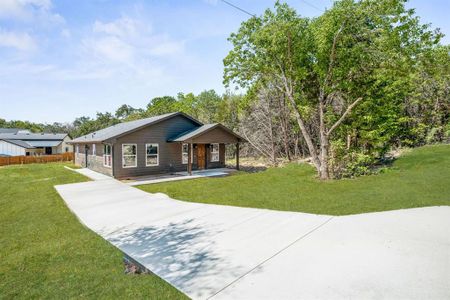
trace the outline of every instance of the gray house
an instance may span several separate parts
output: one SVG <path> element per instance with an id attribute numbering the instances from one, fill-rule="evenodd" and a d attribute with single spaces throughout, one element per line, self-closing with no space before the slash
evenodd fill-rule
<path id="1" fill-rule="evenodd" d="M 127 178 L 137 176 L 187 171 L 215 168 L 225 167 L 225 144 L 235 144 L 237 157 L 236 165 L 239 169 L 239 144 L 246 140 L 220 124 L 203 124 L 197 120 L 181 112 L 176 112 L 118 124 L 77 138 L 71 141 L 75 148 L 75 163 L 116 178 Z"/>
<path id="2" fill-rule="evenodd" d="M 65 133 L 60 134 L 46 133 L 33 133 L 27 130 L 11 128 L 0 128 L 0 155 L 5 156 L 22 156 L 45 155 L 60 154 L 73 151 L 72 146 L 67 143 L 71 138 Z"/>

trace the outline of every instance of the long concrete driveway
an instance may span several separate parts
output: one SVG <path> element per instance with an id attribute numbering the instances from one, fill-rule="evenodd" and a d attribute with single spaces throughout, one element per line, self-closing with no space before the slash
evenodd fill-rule
<path id="1" fill-rule="evenodd" d="M 140 263 L 193 299 L 437 299 L 450 299 L 450 207 L 432 207 L 337 217 L 299 213 L 192 203 L 174 200 L 162 194 L 150 194 L 112 179 L 104 179 L 96 181 L 56 186 L 57 190 L 69 207 L 84 224 Z"/>

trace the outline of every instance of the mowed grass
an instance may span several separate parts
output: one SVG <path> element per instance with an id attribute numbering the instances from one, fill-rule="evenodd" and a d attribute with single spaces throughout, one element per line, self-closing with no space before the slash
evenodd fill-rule
<path id="1" fill-rule="evenodd" d="M 139 186 L 143 191 L 165 193 L 174 198 L 187 201 L 238 206 L 334 215 L 343 215 L 418 207 L 444 205 L 450 205 L 450 145 L 435 145 L 415 149 L 396 160 L 393 165 L 383 173 L 351 179 L 335 180 L 322 182 L 315 178 L 316 172 L 311 166 L 304 164 L 291 164 L 281 168 L 272 168 L 260 173 L 242 174 L 219 178 L 208 178 Z"/>
<path id="2" fill-rule="evenodd" d="M 63 163 L 0 167 L 0 299 L 20 298 L 25 299 L 35 298 L 44 299 L 65 299 L 69 298 L 112 299 L 141 298 L 150 299 L 182 299 L 186 297 L 161 279 L 152 275 L 125 275 L 120 251 L 79 223 L 75 216 L 71 213 L 53 187 L 54 185 L 85 181 L 84 177 L 63 168 Z"/>

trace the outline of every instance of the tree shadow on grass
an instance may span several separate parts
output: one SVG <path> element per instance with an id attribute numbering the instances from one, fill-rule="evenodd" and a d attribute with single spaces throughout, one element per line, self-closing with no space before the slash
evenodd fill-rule
<path id="1" fill-rule="evenodd" d="M 160 226 L 147 226 L 134 229 L 125 229 L 109 236 L 108 240 L 138 262 L 156 274 L 191 296 L 202 298 L 208 297 L 227 283 L 218 278 L 234 278 L 239 275 L 241 268 L 226 261 L 224 255 L 220 256 L 214 246 L 211 237 L 219 232 L 195 224 L 193 219 L 188 219 L 181 222 L 171 223 Z"/>

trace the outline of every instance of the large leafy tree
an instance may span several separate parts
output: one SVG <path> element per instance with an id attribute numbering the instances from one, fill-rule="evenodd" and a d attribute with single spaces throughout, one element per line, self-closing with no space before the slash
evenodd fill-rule
<path id="1" fill-rule="evenodd" d="M 330 145 L 333 139 L 339 139 L 345 134 L 342 129 L 352 132 L 352 126 L 362 121 L 353 113 L 357 108 L 366 113 L 366 123 L 375 120 L 381 123 L 387 111 L 393 114 L 389 120 L 397 118 L 398 104 L 388 102 L 401 94 L 396 92 L 385 100 L 379 91 L 384 90 L 399 91 L 392 88 L 399 83 L 398 67 L 405 68 L 423 51 L 437 43 L 438 37 L 425 26 L 420 25 L 412 10 L 405 9 L 403 0 L 364 0 L 360 1 L 343 0 L 335 2 L 334 6 L 319 17 L 314 19 L 302 18 L 286 4 L 276 3 L 274 11 L 268 9 L 261 17 L 254 17 L 243 23 L 237 33 L 232 34 L 229 39 L 235 46 L 224 60 L 225 68 L 225 84 L 233 82 L 244 87 L 262 86 L 282 92 L 289 101 L 291 109 L 307 146 L 313 163 L 321 179 L 330 179 Z M 376 107 L 375 111 L 364 109 L 366 107 Z M 408 93 L 402 87 L 399 92 Z M 371 129 L 379 124 L 371 124 Z"/>

